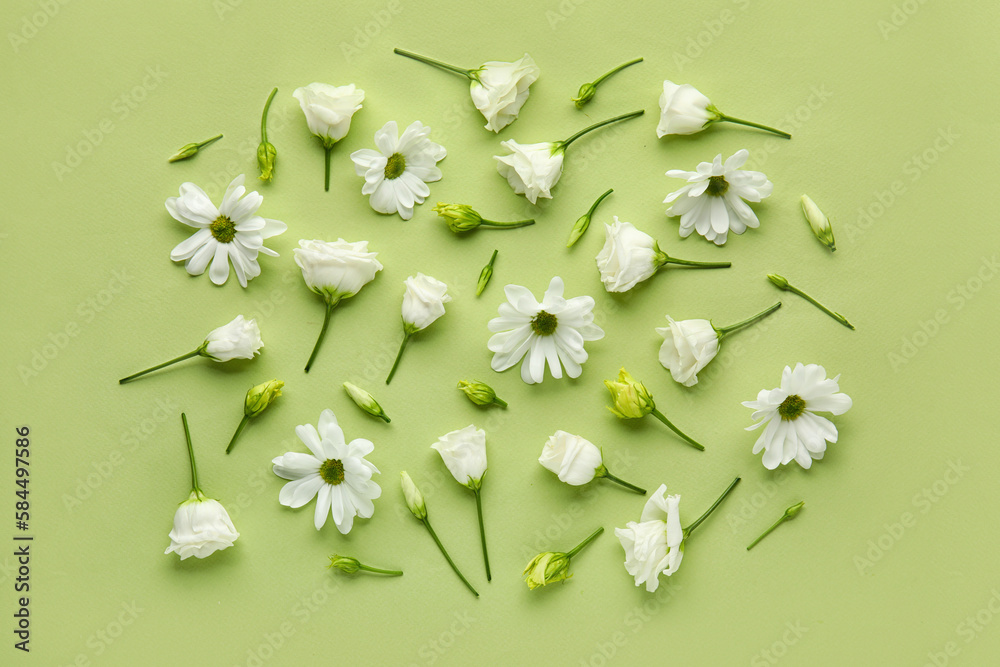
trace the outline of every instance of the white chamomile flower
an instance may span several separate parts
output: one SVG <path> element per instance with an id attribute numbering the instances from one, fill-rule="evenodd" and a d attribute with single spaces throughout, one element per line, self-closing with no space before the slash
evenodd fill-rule
<path id="1" fill-rule="evenodd" d="M 272 460 L 274 474 L 289 481 L 280 491 L 279 502 L 283 505 L 294 508 L 302 507 L 316 495 L 315 528 L 321 529 L 331 513 L 338 530 L 343 534 L 349 533 L 353 525 L 354 517 L 370 518 L 374 511 L 373 500 L 381 496 L 381 487 L 371 479 L 373 473 L 379 473 L 378 469 L 364 458 L 374 450 L 373 442 L 363 439 L 355 439 L 348 444 L 333 412 L 328 409 L 321 413 L 317 428 L 310 424 L 296 426 L 296 434 L 312 453 L 289 452 Z"/>
<path id="2" fill-rule="evenodd" d="M 230 260 L 241 286 L 246 287 L 248 280 L 260 275 L 261 270 L 257 260 L 258 252 L 277 257 L 278 253 L 263 246 L 263 240 L 278 235 L 287 230 L 285 223 L 256 215 L 264 198 L 255 191 L 243 196 L 246 192 L 243 182 L 245 177 L 241 174 L 230 183 L 219 207 L 215 207 L 206 193 L 194 183 L 186 182 L 179 187 L 180 196 L 167 198 L 165 205 L 172 218 L 199 230 L 175 247 L 170 256 L 173 261 L 184 261 L 187 272 L 191 275 L 201 275 L 212 262 L 209 270 L 210 280 L 219 286 L 228 280 Z"/>
<path id="3" fill-rule="evenodd" d="M 491 364 L 494 371 L 503 371 L 515 365 L 523 358 L 521 377 L 528 385 L 543 381 L 546 362 L 553 377 L 557 379 L 562 377 L 562 366 L 570 378 L 579 377 L 588 355 L 583 342 L 603 339 L 604 331 L 593 322 L 594 299 L 588 295 L 563 299 L 564 281 L 558 276 L 552 278 L 541 303 L 537 302 L 526 286 L 506 285 L 505 292 L 508 302 L 500 305 L 498 309 L 499 316 L 488 323 L 490 331 L 497 332 L 488 341 L 488 348 L 495 353 Z"/>
<path id="4" fill-rule="evenodd" d="M 712 163 L 702 162 L 697 166 L 696 171 L 670 170 L 665 173 L 669 177 L 686 179 L 688 184 L 667 196 L 663 203 L 673 203 L 667 210 L 667 216 L 681 216 L 679 235 L 686 239 L 693 231 L 718 245 L 724 245 L 729 231 L 741 235 L 748 227 L 756 228 L 760 225 L 755 213 L 746 202 L 758 202 L 772 194 L 773 185 L 762 172 L 740 169 L 750 156 L 746 149 L 741 149 L 723 163 L 721 154 L 716 156 Z"/>
<path id="5" fill-rule="evenodd" d="M 839 392 L 838 376 L 828 380 L 825 368 L 818 365 L 797 363 L 794 369 L 785 366 L 779 388 L 760 391 L 756 401 L 742 402 L 744 406 L 755 410 L 751 417 L 759 421 L 745 430 L 751 430 L 767 425 L 753 447 L 753 454 L 765 451 L 762 461 L 765 468 L 772 469 L 795 460 L 803 468 L 809 469 L 813 459 L 822 459 L 828 442 L 837 443 L 838 431 L 829 420 L 813 413 L 818 411 L 841 415 L 852 407 L 851 397 Z"/>
<path id="6" fill-rule="evenodd" d="M 357 174 L 365 178 L 362 194 L 370 195 L 370 205 L 375 211 L 385 214 L 398 213 L 404 221 L 413 217 L 414 204 L 421 204 L 430 193 L 427 183 L 441 180 L 442 174 L 435 164 L 445 157 L 447 153 L 444 147 L 429 140 L 430 128 L 417 121 L 408 126 L 400 137 L 396 121 L 389 121 L 375 133 L 375 143 L 378 150 L 362 149 L 351 154 Z"/>

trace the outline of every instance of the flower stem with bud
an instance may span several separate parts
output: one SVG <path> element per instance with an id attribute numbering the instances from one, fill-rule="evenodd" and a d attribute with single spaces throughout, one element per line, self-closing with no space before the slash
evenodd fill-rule
<path id="1" fill-rule="evenodd" d="M 276 149 L 267 139 L 266 121 L 270 106 L 278 90 L 276 86 L 272 90 L 266 102 L 262 113 L 261 122 L 261 142 L 258 148 L 257 154 L 258 164 L 260 171 L 260 180 L 267 181 L 273 180 L 276 155 Z"/>
<path id="2" fill-rule="evenodd" d="M 804 501 L 802 501 L 787 508 L 781 517 L 758 537 L 749 545 L 747 547 L 748 552 L 752 548 L 784 522 L 795 517 L 804 505 Z"/>
<path id="3" fill-rule="evenodd" d="M 591 222 L 593 214 L 600 203 L 613 192 L 613 189 L 609 189 L 597 198 L 585 215 L 580 217 L 575 223 L 568 240 L 566 247 L 572 247 L 587 230 Z"/>
<path id="4" fill-rule="evenodd" d="M 616 67 L 599 77 L 591 83 L 586 83 L 581 86 L 578 92 L 578 96 L 572 100 L 578 109 L 582 109 L 584 105 L 592 99 L 596 93 L 596 89 L 599 84 L 612 75 L 632 65 L 643 61 L 643 57 L 640 57 L 629 61 Z"/>
<path id="5" fill-rule="evenodd" d="M 780 289 L 794 293 L 805 299 L 835 320 L 851 330 L 855 330 L 855 326 L 846 319 L 843 315 L 828 308 L 814 298 L 792 285 L 783 277 L 777 274 L 768 274 L 767 276 L 770 281 Z"/>
<path id="6" fill-rule="evenodd" d="M 180 149 L 172 156 L 167 161 L 171 163 L 187 159 L 194 156 L 202 148 L 222 138 L 224 134 L 217 135 L 201 142 L 196 142 L 187 144 Z"/>
<path id="7" fill-rule="evenodd" d="M 498 254 L 498 250 L 494 249 L 489 262 L 485 265 L 480 274 L 477 284 L 476 296 L 479 297 L 485 289 L 492 277 L 493 273 L 493 267 Z"/>

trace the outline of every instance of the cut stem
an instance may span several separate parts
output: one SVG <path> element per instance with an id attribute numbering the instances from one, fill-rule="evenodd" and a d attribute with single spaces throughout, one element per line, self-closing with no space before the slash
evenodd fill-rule
<path id="1" fill-rule="evenodd" d="M 675 426 L 658 410 L 654 407 L 650 412 L 654 416 L 689 444 L 699 450 L 704 451 L 705 447 L 685 434 Z"/>
<path id="2" fill-rule="evenodd" d="M 266 122 L 269 108 L 278 89 L 274 87 L 266 101 L 262 114 L 261 123 L 261 133 L 262 143 L 267 143 Z"/>
<path id="3" fill-rule="evenodd" d="M 408 333 L 404 331 L 404 337 L 400 345 L 396 358 L 385 381 L 386 384 L 389 384 L 397 369 L 408 341 L 412 334 Z"/>
<path id="4" fill-rule="evenodd" d="M 567 553 L 567 558 L 572 558 L 591 542 L 599 536 L 604 531 L 604 527 L 600 527 L 579 544 Z"/>
<path id="5" fill-rule="evenodd" d="M 616 67 L 598 78 L 592 82 L 595 87 L 612 75 L 632 65 L 643 61 L 643 57 L 639 57 Z"/>
<path id="6" fill-rule="evenodd" d="M 480 224 L 485 227 L 502 228 L 515 228 L 527 226 L 535 224 L 535 220 L 531 219 L 509 222 L 501 222 L 483 219 Z"/>
<path id="7" fill-rule="evenodd" d="M 838 322 L 850 329 L 855 331 L 855 326 L 851 323 L 841 314 L 830 309 L 811 296 L 790 284 L 782 289 L 795 293 L 800 296 L 812 304 Z"/>
<path id="8" fill-rule="evenodd" d="M 449 71 L 460 74 L 474 80 L 475 76 L 471 70 L 465 69 L 417 54 L 394 47 L 394 53 Z"/>
<path id="9" fill-rule="evenodd" d="M 613 189 L 609 189 L 598 197 L 594 202 L 587 212 L 587 216 L 592 216 L 602 201 L 612 193 L 613 193 Z"/>
<path id="10" fill-rule="evenodd" d="M 804 505 L 804 501 L 800 501 L 786 509 L 782 516 L 747 547 L 748 551 L 774 530 L 782 523 L 795 517 L 801 510 Z"/>
<path id="11" fill-rule="evenodd" d="M 685 539 L 714 511 L 741 480 L 741 477 L 736 477 L 733 481 L 706 512 L 693 523 L 683 530 Z"/>
<path id="12" fill-rule="evenodd" d="M 633 491 L 643 495 L 647 493 L 646 489 L 636 486 L 621 479 L 612 474 L 605 468 L 603 474 L 598 475 Z"/>
<path id="13" fill-rule="evenodd" d="M 238 438 L 242 432 L 249 420 L 249 415 L 244 415 L 229 444 L 227 447 L 225 454 L 229 454 L 233 448 Z"/>
<path id="14" fill-rule="evenodd" d="M 439 539 L 426 516 L 422 521 L 425 526 L 437 545 L 439 549 L 444 556 L 451 567 L 468 589 L 477 597 L 480 597 L 475 588 L 471 585 L 458 568 Z"/>
<path id="15" fill-rule="evenodd" d="M 184 429 L 191 471 L 192 491 L 200 497 L 203 495 L 198 483 L 196 464 L 186 414 L 182 412 L 181 416 Z"/>
<path id="16" fill-rule="evenodd" d="M 331 160 L 332 146 L 325 146 L 325 174 L 324 187 L 325 191 L 329 191 L 330 174 L 331 166 Z"/>
<path id="17" fill-rule="evenodd" d="M 203 141 L 196 144 L 199 149 L 212 143 L 222 138 L 224 134 L 220 133 L 220 134 Z"/>
<path id="18" fill-rule="evenodd" d="M 371 567 L 364 564 L 359 563 L 359 569 L 364 570 L 370 572 L 392 576 L 402 576 L 404 572 L 396 570 L 389 570 Z"/>
<path id="19" fill-rule="evenodd" d="M 316 357 L 327 330 L 333 308 L 337 305 L 338 301 L 332 301 L 327 303 L 325 316 L 319 336 L 305 367 L 305 372 L 308 373 Z"/>
<path id="20" fill-rule="evenodd" d="M 482 550 L 487 578 L 488 582 L 491 581 L 491 573 L 488 554 L 482 509 L 481 492 L 481 487 L 473 489 L 476 500 L 478 518 L 480 531 Z"/>
<path id="21" fill-rule="evenodd" d="M 126 377 L 119 380 L 120 385 L 126 383 L 146 374 L 160 369 L 170 365 L 187 359 L 199 355 L 202 349 L 200 348 L 191 352 L 171 360 L 147 369 Z"/>
<path id="22" fill-rule="evenodd" d="M 728 326 L 716 329 L 720 339 L 725 336 L 759 320 L 765 317 L 780 308 L 782 304 L 780 301 L 770 307 L 751 317 L 744 320 Z"/>
<path id="23" fill-rule="evenodd" d="M 662 263 L 667 264 L 675 264 L 684 266 L 688 266 L 696 268 L 727 268 L 731 267 L 731 262 L 703 262 L 679 259 L 667 256 L 666 260 Z"/>
<path id="24" fill-rule="evenodd" d="M 729 122 L 764 130 L 778 135 L 784 138 L 788 139 L 792 138 L 790 134 L 772 127 L 757 123 L 733 117 L 720 113 L 720 121 Z"/>
<path id="25" fill-rule="evenodd" d="M 644 114 L 644 110 L 640 110 L 614 117 L 594 124 L 574 134 L 567 139 L 558 143 L 559 148 L 564 150 L 573 142 L 591 131 L 612 123 L 636 117 Z"/>

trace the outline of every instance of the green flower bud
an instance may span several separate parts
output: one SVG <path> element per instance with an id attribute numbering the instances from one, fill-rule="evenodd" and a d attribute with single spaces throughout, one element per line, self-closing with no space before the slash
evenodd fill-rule
<path id="1" fill-rule="evenodd" d="M 836 250 L 834 235 L 830 221 L 827 217 L 807 195 L 802 195 L 800 201 L 803 213 L 817 239 L 832 251 Z"/>
<path id="2" fill-rule="evenodd" d="M 427 518 L 427 514 L 425 502 L 423 496 L 406 471 L 401 471 L 401 484 L 407 506 L 413 515 L 418 519 L 422 521 Z"/>
<path id="3" fill-rule="evenodd" d="M 391 421 L 377 401 L 366 391 L 349 382 L 344 382 L 343 387 L 354 402 L 363 410 L 369 414 L 384 420 L 387 424 Z"/>
<path id="4" fill-rule="evenodd" d="M 789 519 L 793 518 L 801 511 L 804 506 L 804 501 L 800 501 L 800 502 L 787 508 L 785 511 L 784 516 Z"/>
<path id="5" fill-rule="evenodd" d="M 489 386 L 477 380 L 469 381 L 463 380 L 458 382 L 458 388 L 463 391 L 470 401 L 477 405 L 483 406 L 496 404 L 502 407 L 507 407 L 507 403 L 501 399 L 498 398 L 494 390 Z"/>
<path id="6" fill-rule="evenodd" d="M 245 401 L 244 411 L 245 417 L 255 417 L 262 412 L 282 394 L 281 390 L 284 386 L 284 382 L 275 379 L 258 385 L 250 389 L 247 393 Z"/>
<path id="7" fill-rule="evenodd" d="M 528 564 L 522 574 L 530 590 L 570 578 L 572 575 L 569 571 L 570 559 L 567 553 L 560 552 L 543 552 L 534 557 Z"/>
<path id="8" fill-rule="evenodd" d="M 272 143 L 264 141 L 259 146 L 257 152 L 257 159 L 260 172 L 260 180 L 269 182 L 273 180 L 276 155 L 276 150 Z"/>
<path id="9" fill-rule="evenodd" d="M 470 206 L 462 204 L 447 204 L 439 201 L 433 209 L 438 215 L 446 221 L 450 230 L 457 233 L 473 230 L 482 224 L 483 218 L 473 209 Z"/>
<path id="10" fill-rule="evenodd" d="M 201 142 L 190 143 L 185 145 L 172 156 L 168 158 L 168 162 L 174 162 L 184 160 L 193 156 L 198 152 L 200 148 L 206 146 L 219 139 L 224 135 L 220 134 Z"/>
<path id="11" fill-rule="evenodd" d="M 618 381 L 607 380 L 603 381 L 611 394 L 613 405 L 608 408 L 617 416 L 622 419 L 639 418 L 651 413 L 655 407 L 652 397 L 642 383 L 637 381 L 623 368 L 619 372 Z"/>
<path id="12" fill-rule="evenodd" d="M 486 266 L 482 270 L 477 284 L 476 297 L 480 296 L 488 284 L 493 274 L 493 267 L 499 250 L 494 249 L 491 258 Z"/>
<path id="13" fill-rule="evenodd" d="M 592 99 L 596 93 L 597 87 L 592 83 L 585 83 L 580 87 L 577 97 L 572 99 L 575 105 L 578 109 L 582 109 L 586 103 Z"/>
<path id="14" fill-rule="evenodd" d="M 767 278 L 775 285 L 780 289 L 785 290 L 789 287 L 789 282 L 783 277 L 777 274 L 767 274 Z"/>
<path id="15" fill-rule="evenodd" d="M 587 212 L 577 220 L 572 229 L 566 247 L 572 247 L 579 239 L 588 229 L 595 211 L 600 203 L 614 191 L 610 189 L 604 193 L 595 201 Z"/>
<path id="16" fill-rule="evenodd" d="M 361 569 L 361 563 L 356 559 L 351 557 L 334 554 L 334 555 L 330 557 L 331 563 L 329 567 L 338 569 L 346 573 L 351 574 L 355 573 Z"/>

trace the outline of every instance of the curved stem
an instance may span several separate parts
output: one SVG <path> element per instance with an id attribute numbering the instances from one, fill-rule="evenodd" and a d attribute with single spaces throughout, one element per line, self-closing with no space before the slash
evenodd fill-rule
<path id="1" fill-rule="evenodd" d="M 759 320 L 765 317 L 782 306 L 780 301 L 770 307 L 751 317 L 728 326 L 715 329 L 721 338 L 735 331 Z"/>
<path id="2" fill-rule="evenodd" d="M 473 489 L 476 500 L 477 510 L 480 532 L 482 549 L 486 573 L 488 582 L 491 581 L 491 572 L 489 562 L 483 517 L 481 497 L 481 487 Z"/>
<path id="3" fill-rule="evenodd" d="M 182 412 L 181 416 L 184 429 L 190 464 L 191 471 L 192 489 L 199 497 L 203 495 L 198 483 L 196 464 L 186 414 Z"/>
<path id="4" fill-rule="evenodd" d="M 855 329 L 854 325 L 849 322 L 844 316 L 830 309 L 809 295 L 789 284 L 784 289 L 792 292 L 800 296 L 843 325 L 854 331 Z"/>
<path id="5" fill-rule="evenodd" d="M 771 132 L 787 139 L 791 138 L 790 134 L 772 127 L 757 123 L 740 119 L 723 114 L 720 113 L 720 121 L 724 121 L 756 128 Z"/>
<path id="6" fill-rule="evenodd" d="M 227 454 L 229 454 L 233 448 L 238 438 L 242 432 L 249 420 L 249 416 L 244 415 L 229 444 L 225 452 Z"/>
<path id="7" fill-rule="evenodd" d="M 591 542 L 599 536 L 604 531 L 604 527 L 600 527 L 579 544 L 567 553 L 567 557 L 572 558 Z"/>
<path id="8" fill-rule="evenodd" d="M 324 339 L 328 326 L 333 308 L 335 307 L 338 302 L 335 301 L 327 303 L 326 310 L 323 324 L 318 338 L 305 367 L 305 372 L 308 373 L 317 355 L 319 349 Z"/>
<path id="9" fill-rule="evenodd" d="M 272 101 L 278 90 L 276 86 L 271 92 L 267 100 L 262 113 L 261 124 L 261 131 L 262 143 L 267 143 L 266 124 L 267 115 Z"/>
<path id="10" fill-rule="evenodd" d="M 200 354 L 202 348 L 200 348 L 191 352 L 155 366 L 144 370 L 126 377 L 119 380 L 119 384 L 123 384 L 149 373 Z"/>
<path id="11" fill-rule="evenodd" d="M 481 225 L 485 227 L 500 228 L 515 228 L 527 226 L 535 224 L 535 220 L 531 219 L 509 222 L 501 222 L 483 219 Z"/>
<path id="12" fill-rule="evenodd" d="M 707 511 L 693 523 L 686 528 L 684 530 L 685 539 L 712 513 L 733 489 L 742 479 L 737 476 Z"/>
<path id="13" fill-rule="evenodd" d="M 644 110 L 639 110 L 633 112 L 614 117 L 594 124 L 574 134 L 567 139 L 559 143 L 560 148 L 564 150 L 574 141 L 591 131 L 615 122 L 628 119 L 639 116 L 644 114 Z"/>
<path id="14" fill-rule="evenodd" d="M 639 57 L 616 67 L 598 78 L 594 81 L 592 83 L 595 87 L 610 76 L 625 68 L 643 61 L 643 57 Z"/>
<path id="15" fill-rule="evenodd" d="M 449 71 L 457 73 L 467 77 L 471 79 L 475 78 L 471 70 L 465 69 L 417 54 L 400 49 L 394 47 L 394 53 Z"/>
<path id="16" fill-rule="evenodd" d="M 449 564 L 468 589 L 477 597 L 480 597 L 475 588 L 471 585 L 458 568 L 448 553 L 436 534 L 426 516 L 422 521 L 425 526 Z"/>
<path id="17" fill-rule="evenodd" d="M 682 260 L 668 256 L 664 263 L 665 264 L 674 264 L 699 268 L 727 268 L 731 267 L 731 262 L 703 262 L 687 260 Z"/>
<path id="18" fill-rule="evenodd" d="M 404 350 L 408 341 L 412 334 L 404 332 L 404 337 L 400 345 L 400 347 L 394 362 L 386 379 L 385 383 L 389 384 L 395 373 L 400 362 Z"/>
<path id="19" fill-rule="evenodd" d="M 705 447 L 682 432 L 675 426 L 659 411 L 654 407 L 651 412 L 651 414 L 667 426 L 689 444 L 697 449 L 704 451 Z"/>
<path id="20" fill-rule="evenodd" d="M 609 189 L 597 198 L 592 205 L 588 211 L 586 216 L 592 217 L 596 209 L 604 199 L 613 193 L 613 189 Z"/>
<path id="21" fill-rule="evenodd" d="M 371 567 L 363 564 L 359 564 L 359 569 L 375 573 L 388 575 L 393 576 L 402 576 L 404 572 L 396 570 L 389 570 Z"/>
<path id="22" fill-rule="evenodd" d="M 647 493 L 646 489 L 636 486 L 621 479 L 612 474 L 605 468 L 604 474 L 600 476 L 640 494 L 644 495 Z"/>
<path id="23" fill-rule="evenodd" d="M 330 147 L 325 147 L 325 176 L 324 187 L 325 191 L 329 191 L 332 146 L 328 146 Z"/>
<path id="24" fill-rule="evenodd" d="M 751 549 L 780 525 L 780 524 L 789 519 L 787 515 L 783 514 L 779 519 L 766 530 L 750 544 L 747 548 L 748 552 Z"/>

